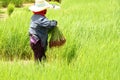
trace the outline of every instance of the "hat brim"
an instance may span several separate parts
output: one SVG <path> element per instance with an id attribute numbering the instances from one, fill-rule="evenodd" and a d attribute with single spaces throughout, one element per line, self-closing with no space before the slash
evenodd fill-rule
<path id="1" fill-rule="evenodd" d="M 50 8 L 52 6 L 47 2 L 45 0 L 44 5 L 45 6 L 39 6 L 41 7 L 34 5 L 29 7 L 30 10 L 36 12 L 44 10 Z"/>
<path id="2" fill-rule="evenodd" d="M 49 8 L 50 6 L 39 7 L 35 6 L 32 6 L 28 8 L 30 9 L 30 10 L 35 12 L 42 11 Z"/>

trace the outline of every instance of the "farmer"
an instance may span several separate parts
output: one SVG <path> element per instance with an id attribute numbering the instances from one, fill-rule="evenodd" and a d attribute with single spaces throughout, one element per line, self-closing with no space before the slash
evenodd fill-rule
<path id="1" fill-rule="evenodd" d="M 30 41 L 30 45 L 34 53 L 34 57 L 35 61 L 40 61 L 43 59 L 41 58 L 46 58 L 45 51 L 46 53 L 47 44 L 48 36 L 48 32 L 51 28 L 52 29 L 57 26 L 57 21 L 55 20 L 48 20 L 45 15 L 47 13 L 47 9 L 52 7 L 56 7 L 51 5 L 46 1 L 44 0 L 35 0 L 35 4 L 29 8 L 34 14 L 33 15 L 31 18 L 30 29 L 29 27 Z"/>

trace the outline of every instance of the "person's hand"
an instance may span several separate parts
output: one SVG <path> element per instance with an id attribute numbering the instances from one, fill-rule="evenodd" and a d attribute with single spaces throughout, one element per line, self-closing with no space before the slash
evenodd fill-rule
<path id="1" fill-rule="evenodd" d="M 59 23 L 55 20 L 53 20 L 51 21 L 57 25 Z"/>
<path id="2" fill-rule="evenodd" d="M 50 22 L 52 23 L 50 24 L 52 27 L 56 27 L 58 23 L 56 20 L 51 20 Z"/>

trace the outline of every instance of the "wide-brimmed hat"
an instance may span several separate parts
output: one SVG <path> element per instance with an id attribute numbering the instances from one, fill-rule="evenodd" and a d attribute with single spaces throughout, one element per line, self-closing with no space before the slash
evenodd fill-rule
<path id="1" fill-rule="evenodd" d="M 51 6 L 47 1 L 43 0 L 35 0 L 35 4 L 34 5 L 29 7 L 30 10 L 36 12 L 44 10 L 50 8 Z"/>

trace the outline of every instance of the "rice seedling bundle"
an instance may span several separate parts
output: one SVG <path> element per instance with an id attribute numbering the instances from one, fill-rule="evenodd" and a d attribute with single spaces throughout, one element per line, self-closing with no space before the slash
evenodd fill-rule
<path id="1" fill-rule="evenodd" d="M 50 33 L 51 33 L 50 41 L 49 42 L 49 46 L 50 48 L 54 47 L 58 47 L 63 45 L 64 43 L 65 45 L 66 40 L 63 34 L 59 29 L 58 27 L 54 27 L 51 31 Z"/>

